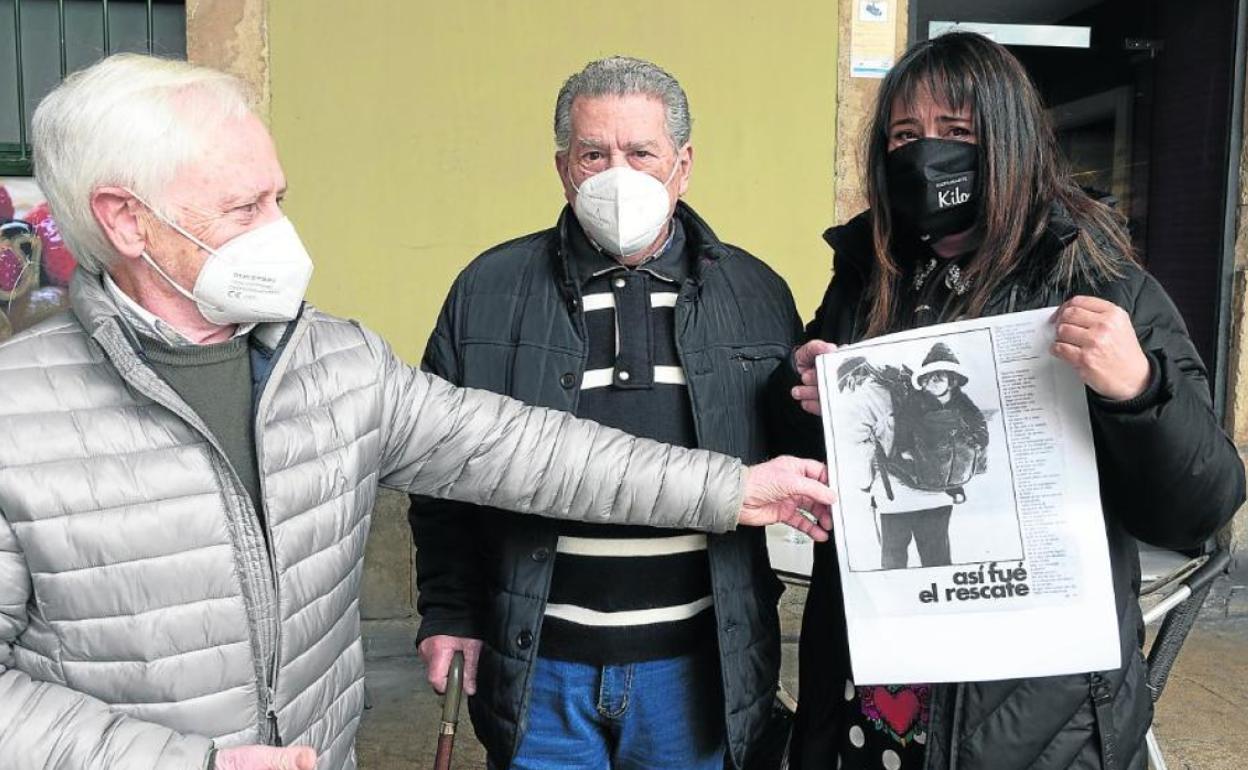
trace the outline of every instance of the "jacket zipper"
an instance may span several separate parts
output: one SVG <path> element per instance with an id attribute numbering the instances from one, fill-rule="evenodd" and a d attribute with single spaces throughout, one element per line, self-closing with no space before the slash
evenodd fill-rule
<path id="1" fill-rule="evenodd" d="M 114 360 L 114 366 L 126 382 L 158 404 L 171 411 L 185 422 L 203 438 L 216 453 L 215 463 L 223 466 L 234 486 L 236 495 L 245 502 L 243 508 L 254 515 L 250 508 L 249 497 L 223 448 L 200 417 L 182 401 L 163 378 L 144 363 L 138 367 L 131 365 L 124 369 L 118 365 L 117 357 L 121 352 L 114 350 L 106 335 L 96 332 L 92 336 Z M 277 589 L 271 544 L 266 543 L 265 550 L 270 565 L 268 597 L 256 597 L 258 605 L 268 600 L 275 618 L 280 615 L 277 600 Z M 134 378 L 131 373 L 131 369 L 140 369 L 174 393 L 175 400 L 168 399 L 165 394 Z M 266 728 L 276 736 L 276 717 L 272 704 L 272 688 L 267 683 L 264 694 L 266 715 L 272 714 L 271 721 L 266 720 Z M 130 350 L 141 362 L 146 359 L 137 340 L 122 323 L 115 326 L 131 346 Z M 275 635 L 270 647 L 272 657 L 276 656 L 276 640 Z M 263 473 L 261 477 L 261 494 L 263 498 Z M 262 589 L 265 581 L 257 580 Z M 246 522 L 240 522 L 240 526 L 246 526 Z"/>
<path id="2" fill-rule="evenodd" d="M 301 314 L 294 322 L 295 328 L 275 353 L 279 357 L 270 370 L 257 404 L 254 419 L 254 440 L 260 490 L 260 504 L 264 511 L 265 544 L 269 565 L 272 585 L 273 609 L 270 655 L 265 685 L 266 703 L 265 717 L 270 745 L 283 746 L 279 729 L 278 716 L 275 704 L 280 657 L 281 628 L 280 581 L 277 567 L 271 516 L 265 506 L 267 498 L 266 475 L 263 470 L 264 466 L 263 418 L 275 386 L 287 368 L 290 358 L 285 352 L 293 348 L 301 338 L 307 328 Z"/>
<path id="3" fill-rule="evenodd" d="M 266 699 L 267 703 L 265 712 L 268 734 L 266 737 L 266 745 L 282 746 L 278 725 L 277 713 L 274 705 L 275 695 L 275 691 L 272 685 L 266 686 Z"/>
<path id="4" fill-rule="evenodd" d="M 695 283 L 694 279 L 687 279 L 680 291 L 675 309 L 675 321 L 674 342 L 682 369 L 686 372 L 690 371 L 683 344 L 682 333 L 688 321 L 688 310 Z M 697 446 L 703 446 L 703 430 L 701 424 L 695 389 L 686 374 L 686 388 L 691 407 L 692 416 L 694 424 Z M 742 361 L 743 368 L 747 365 Z"/>
<path id="5" fill-rule="evenodd" d="M 700 296 L 700 287 L 697 287 L 694 279 L 690 278 L 686 280 L 679 293 L 675 309 L 674 342 L 682 369 L 686 372 L 690 371 L 684 350 L 682 333 L 687 328 L 689 308 L 694 296 Z M 716 559 L 712 556 L 718 550 L 715 546 L 716 535 L 707 534 L 707 559 L 710 582 L 712 589 L 712 609 L 715 619 L 716 639 L 720 639 L 722 633 L 727 630 L 721 628 L 720 608 L 721 604 L 720 597 L 714 594 L 714 587 L 720 583 L 716 579 Z M 686 390 L 690 403 L 695 432 L 696 446 L 704 446 L 703 431 L 693 381 L 686 374 Z M 732 715 L 728 713 L 728 705 L 726 700 L 723 707 L 724 718 L 730 720 Z M 731 745 L 727 750 L 735 763 Z M 746 367 L 744 359 L 741 366 Z"/>
<path id="6" fill-rule="evenodd" d="M 749 364 L 772 359 L 783 359 L 784 355 L 774 355 L 770 356 L 764 355 L 739 353 L 735 353 L 730 356 L 730 360 L 739 362 L 744 373 L 749 373 Z"/>

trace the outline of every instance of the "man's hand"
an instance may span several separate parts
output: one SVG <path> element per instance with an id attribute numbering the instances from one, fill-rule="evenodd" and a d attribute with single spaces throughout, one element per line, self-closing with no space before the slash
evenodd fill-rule
<path id="1" fill-rule="evenodd" d="M 462 650 L 464 654 L 464 669 L 463 688 L 465 693 L 470 696 L 476 694 L 476 684 L 475 679 L 478 668 L 478 662 L 483 643 L 476 639 L 443 635 L 433 635 L 421 641 L 418 650 L 427 670 L 427 680 L 437 694 L 443 694 L 446 688 L 449 668 L 455 651 Z"/>
<path id="2" fill-rule="evenodd" d="M 1054 315 L 1053 322 L 1056 326 L 1056 340 L 1051 349 L 1052 355 L 1072 365 L 1085 385 L 1104 398 L 1120 401 L 1132 399 L 1144 392 L 1148 385 L 1151 374 L 1149 361 L 1140 345 L 1127 312 L 1110 301 L 1088 296 L 1077 296 L 1062 304 Z"/>
<path id="3" fill-rule="evenodd" d="M 745 491 L 738 522 L 743 525 L 760 526 L 775 523 L 786 524 L 805 533 L 817 541 L 825 541 L 832 526 L 830 507 L 836 500 L 828 485 L 827 469 L 822 463 L 782 455 L 764 463 L 747 468 L 745 478 Z M 808 511 L 816 518 L 817 524 L 802 514 L 801 510 Z"/>
<path id="4" fill-rule="evenodd" d="M 220 750 L 216 755 L 212 770 L 316 770 L 317 756 L 313 749 L 306 746 L 284 747 L 274 747 L 258 745 L 249 745 Z"/>
<path id="5" fill-rule="evenodd" d="M 820 340 L 813 340 L 796 349 L 794 356 L 794 361 L 802 384 L 791 389 L 791 396 L 799 402 L 804 411 L 817 416 L 821 415 L 821 407 L 815 363 L 816 358 L 820 355 L 836 351 L 837 345 Z"/>

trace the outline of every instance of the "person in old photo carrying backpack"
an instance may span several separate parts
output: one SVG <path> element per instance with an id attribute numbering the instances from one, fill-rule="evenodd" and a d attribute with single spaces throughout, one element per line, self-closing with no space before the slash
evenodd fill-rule
<path id="1" fill-rule="evenodd" d="M 936 342 L 926 355 L 919 369 L 911 375 L 914 394 L 903 435 L 899 441 L 897 466 L 914 487 L 945 492 L 955 504 L 965 502 L 967 498 L 964 486 L 975 475 L 985 472 L 987 465 L 985 450 L 988 444 L 988 431 L 985 415 L 962 390 L 969 380 L 957 357 L 946 343 Z"/>

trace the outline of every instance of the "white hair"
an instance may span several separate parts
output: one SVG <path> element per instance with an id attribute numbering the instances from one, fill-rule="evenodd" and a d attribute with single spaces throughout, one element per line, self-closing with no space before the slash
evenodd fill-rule
<path id="1" fill-rule="evenodd" d="M 160 209 L 166 186 L 187 162 L 204 155 L 213 132 L 226 121 L 242 117 L 252 110 L 246 88 L 235 76 L 180 61 L 135 54 L 116 54 L 70 76 L 43 99 L 32 117 L 33 154 L 36 177 L 66 243 L 83 269 L 100 274 L 118 256 L 92 214 L 91 197 L 97 189 L 107 186 L 127 187 Z"/>

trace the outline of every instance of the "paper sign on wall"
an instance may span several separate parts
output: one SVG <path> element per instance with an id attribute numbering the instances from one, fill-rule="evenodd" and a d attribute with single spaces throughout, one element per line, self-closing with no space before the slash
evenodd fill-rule
<path id="1" fill-rule="evenodd" d="M 883 78 L 893 64 L 896 56 L 896 21 L 894 0 L 855 0 L 851 26 L 850 77 Z"/>

